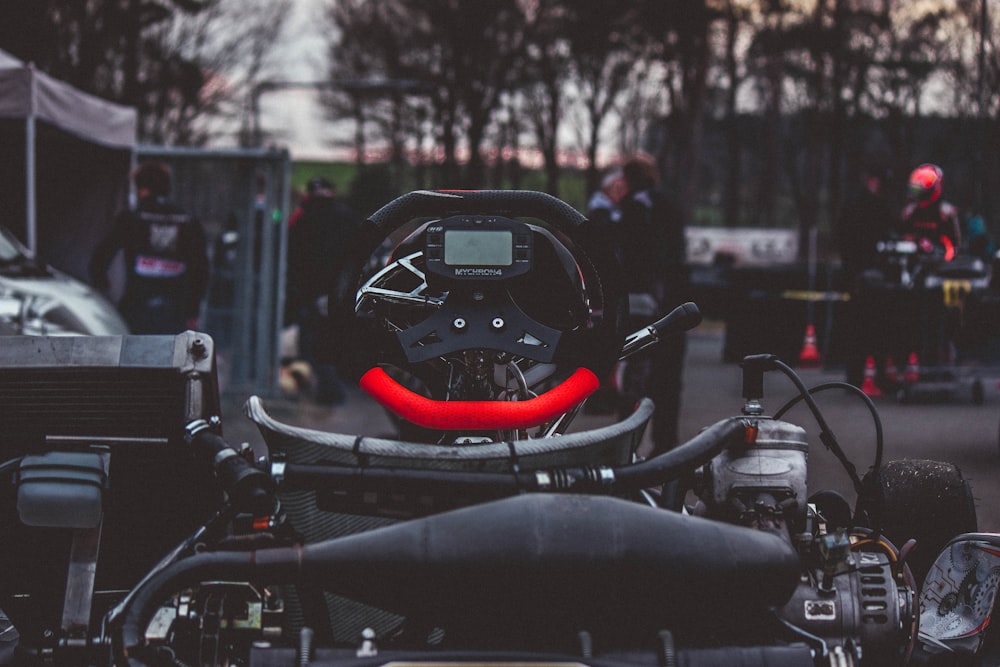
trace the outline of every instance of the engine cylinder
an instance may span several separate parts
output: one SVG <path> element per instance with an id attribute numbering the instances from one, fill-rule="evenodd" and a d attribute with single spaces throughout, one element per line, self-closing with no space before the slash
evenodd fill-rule
<path id="1" fill-rule="evenodd" d="M 712 460 L 706 467 L 708 488 L 702 499 L 706 502 L 712 515 L 738 520 L 737 514 L 765 502 L 773 511 L 781 504 L 783 514 L 793 507 L 795 517 L 805 516 L 807 500 L 807 471 L 808 443 L 804 429 L 788 422 L 759 417 L 756 421 L 757 435 L 752 443 L 731 447 Z"/>

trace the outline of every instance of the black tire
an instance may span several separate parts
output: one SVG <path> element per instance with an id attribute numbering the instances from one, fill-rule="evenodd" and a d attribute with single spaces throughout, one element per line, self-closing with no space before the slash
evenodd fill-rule
<path id="1" fill-rule="evenodd" d="M 909 459 L 886 463 L 877 476 L 870 472 L 863 479 L 863 491 L 858 500 L 856 520 L 877 529 L 900 549 L 909 539 L 915 539 L 917 543 L 907 559 L 917 582 L 921 582 L 941 550 L 954 536 L 978 530 L 976 511 L 971 487 L 958 467 L 953 464 L 935 461 Z"/>

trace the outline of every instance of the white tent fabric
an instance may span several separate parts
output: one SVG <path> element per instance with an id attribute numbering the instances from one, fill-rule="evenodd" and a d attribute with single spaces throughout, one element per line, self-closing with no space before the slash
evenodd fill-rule
<path id="1" fill-rule="evenodd" d="M 0 221 L 18 236 L 28 248 L 59 268 L 79 278 L 86 278 L 87 259 L 96 241 L 107 228 L 112 215 L 120 206 L 127 191 L 127 176 L 137 141 L 138 118 L 135 110 L 85 93 L 34 68 L 8 53 L 0 51 L 0 142 L 7 157 L 0 166 Z"/>
<path id="2" fill-rule="evenodd" d="M 0 117 L 13 118 L 37 118 L 88 141 L 111 147 L 132 148 L 136 142 L 137 116 L 135 109 L 112 103 L 80 91 L 37 70 L 0 49 Z"/>

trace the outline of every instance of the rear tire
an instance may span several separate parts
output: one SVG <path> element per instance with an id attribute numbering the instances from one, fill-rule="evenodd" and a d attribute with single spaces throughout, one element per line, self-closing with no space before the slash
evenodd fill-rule
<path id="1" fill-rule="evenodd" d="M 911 538 L 916 540 L 916 544 L 907 560 L 917 582 L 921 583 L 941 550 L 954 536 L 978 530 L 976 511 L 971 487 L 958 467 L 950 463 L 926 460 L 901 460 L 885 463 L 877 477 L 870 472 L 865 476 L 856 511 L 856 521 L 881 529 L 883 534 L 899 549 Z"/>

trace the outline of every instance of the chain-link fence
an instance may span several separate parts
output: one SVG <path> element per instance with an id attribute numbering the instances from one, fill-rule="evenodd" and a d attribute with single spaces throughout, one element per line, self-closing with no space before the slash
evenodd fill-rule
<path id="1" fill-rule="evenodd" d="M 271 395 L 276 392 L 280 360 L 280 338 L 283 322 L 285 279 L 285 254 L 290 197 L 291 161 L 287 151 L 249 149 L 220 150 L 141 146 L 136 151 L 137 162 L 156 160 L 169 164 L 174 175 L 173 199 L 202 222 L 207 235 L 212 266 L 209 290 L 203 309 L 200 328 L 211 335 L 215 341 L 223 392 L 229 393 Z"/>

